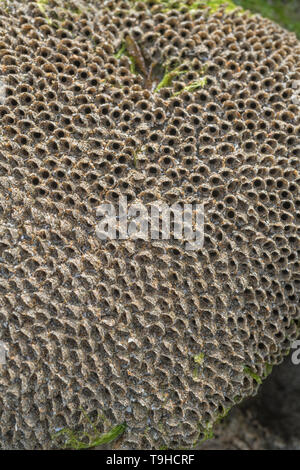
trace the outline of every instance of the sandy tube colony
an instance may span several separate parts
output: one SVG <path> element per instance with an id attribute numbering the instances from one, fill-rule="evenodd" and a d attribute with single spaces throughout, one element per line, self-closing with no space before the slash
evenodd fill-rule
<path id="1" fill-rule="evenodd" d="M 299 334 L 299 224 L 300 220 L 299 117 L 300 44 L 295 36 L 268 20 L 239 9 L 207 8 L 194 2 L 116 0 L 106 1 L 13 0 L 0 2 L 0 74 L 1 88 L 0 119 L 0 339 L 6 348 L 6 362 L 0 366 L 0 447 L 6 449 L 49 449 L 65 445 L 79 446 L 76 431 L 94 432 L 91 443 L 108 442 L 117 437 L 120 449 L 189 448 L 211 436 L 213 427 L 234 404 L 255 393 L 263 378 L 282 360 Z M 205 236 L 203 249 L 186 251 L 182 240 L 100 240 L 95 236 L 96 210 L 101 203 L 115 203 L 122 194 L 131 202 L 204 203 Z M 90 430 L 89 420 L 96 423 L 96 430 Z"/>

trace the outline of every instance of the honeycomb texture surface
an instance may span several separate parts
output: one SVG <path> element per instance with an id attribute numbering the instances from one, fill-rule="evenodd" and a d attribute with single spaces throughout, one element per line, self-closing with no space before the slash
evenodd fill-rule
<path id="1" fill-rule="evenodd" d="M 147 449 L 191 447 L 197 439 L 202 439 L 219 416 L 237 402 L 257 392 L 257 376 L 263 377 L 267 365 L 281 362 L 299 331 L 299 266 L 300 176 L 299 115 L 300 45 L 295 36 L 268 20 L 244 12 L 173 6 L 165 2 L 107 1 L 71 2 L 47 1 L 5 1 L 0 3 L 0 221 L 0 338 L 9 348 L 6 365 L 0 366 L 0 447 L 6 449 L 46 449 L 55 447 L 51 434 L 60 428 L 83 429 L 82 408 L 92 420 L 100 410 L 110 426 L 126 422 L 128 427 L 120 442 L 121 449 Z M 126 195 L 129 202 L 205 203 L 205 238 L 203 250 L 186 251 L 181 240 L 98 240 L 95 233 L 99 203 L 116 201 L 120 195 Z M 174 74 L 161 84 L 167 70 Z"/>

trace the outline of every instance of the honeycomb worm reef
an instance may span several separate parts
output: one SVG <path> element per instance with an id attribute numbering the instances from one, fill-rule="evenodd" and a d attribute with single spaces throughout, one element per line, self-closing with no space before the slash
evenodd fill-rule
<path id="1" fill-rule="evenodd" d="M 100 431 L 127 422 L 120 444 L 122 449 L 188 448 L 210 435 L 213 424 L 237 402 L 255 393 L 260 382 L 273 365 L 281 362 L 299 332 L 299 224 L 300 220 L 299 119 L 300 42 L 292 35 L 267 19 L 239 10 L 216 8 L 210 10 L 194 3 L 118 1 L 0 1 L 0 339 L 8 348 L 6 364 L 0 366 L 0 447 L 7 449 L 54 448 L 52 434 L 60 428 L 84 429 L 82 410 L 94 421 L 99 411 L 106 417 L 98 422 Z M 203 249 L 187 252 L 180 240 L 98 240 L 95 235 L 96 209 L 100 203 L 117 201 L 122 194 L 130 201 L 148 204 L 157 199 L 168 203 L 205 202 L 205 240 Z"/>

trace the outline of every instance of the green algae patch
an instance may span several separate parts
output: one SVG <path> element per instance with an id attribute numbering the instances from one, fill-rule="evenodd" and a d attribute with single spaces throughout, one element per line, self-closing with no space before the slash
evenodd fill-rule
<path id="1" fill-rule="evenodd" d="M 49 25 L 51 25 L 53 24 L 52 20 L 48 15 L 46 9 L 47 4 L 48 6 L 48 0 L 39 0 L 36 2 L 37 6 L 44 17 L 46 21 Z"/>
<path id="2" fill-rule="evenodd" d="M 193 448 L 197 447 L 195 446 L 200 446 L 205 442 L 210 439 L 214 438 L 214 434 L 213 430 L 214 424 L 212 423 L 210 423 L 203 427 L 200 423 L 199 426 L 199 434 L 193 445 Z"/>
<path id="3" fill-rule="evenodd" d="M 200 354 L 194 356 L 194 362 L 200 365 L 203 363 L 204 359 L 204 353 L 200 353 Z"/>
<path id="4" fill-rule="evenodd" d="M 97 423 L 101 420 L 103 424 L 108 423 L 108 421 L 105 415 L 98 412 L 97 420 L 93 423 L 85 411 L 81 409 L 84 419 L 85 431 L 75 431 L 66 427 L 61 429 L 53 434 L 52 437 L 53 441 L 56 441 L 59 447 L 64 449 L 81 450 L 89 449 L 112 442 L 123 434 L 127 427 L 125 422 L 113 427 L 109 430 L 101 433 L 97 427 Z"/>
<path id="5" fill-rule="evenodd" d="M 48 5 L 48 0 L 39 0 L 36 2 L 38 7 L 40 11 L 44 14 L 46 13 L 46 5 Z"/>
<path id="6" fill-rule="evenodd" d="M 130 64 L 130 72 L 135 75 L 137 74 L 136 60 L 135 60 L 134 56 L 130 55 L 128 52 L 125 41 L 113 56 L 117 59 L 119 59 L 125 55 L 128 57 Z"/>
<path id="7" fill-rule="evenodd" d="M 244 368 L 244 372 L 252 378 L 259 384 L 262 384 L 262 380 L 260 376 L 253 371 L 250 367 L 246 366 Z"/>
<path id="8" fill-rule="evenodd" d="M 193 356 L 193 360 L 195 364 L 195 366 L 192 373 L 194 381 L 198 381 L 199 376 L 201 367 L 204 361 L 204 353 L 200 353 L 198 354 Z"/>
<path id="9" fill-rule="evenodd" d="M 175 95 L 172 96 L 177 96 L 183 93 L 184 92 L 192 92 L 200 88 L 204 88 L 207 83 L 207 77 L 204 77 L 200 79 L 193 82 L 186 86 L 181 90 L 173 94 Z"/>
<path id="10" fill-rule="evenodd" d="M 113 56 L 118 59 L 125 55 L 127 56 L 130 62 L 130 72 L 135 75 L 139 72 L 142 76 L 147 77 L 148 73 L 144 59 L 143 55 L 138 44 L 130 35 L 126 35 L 125 39 L 120 47 Z"/>
<path id="11" fill-rule="evenodd" d="M 202 6 L 203 8 L 203 5 L 210 8 L 210 12 L 213 13 L 220 9 L 220 8 L 224 6 L 226 12 L 230 12 L 236 9 L 238 7 L 237 6 L 233 1 L 229 0 L 206 0 L 208 1 L 199 2 L 195 2 L 195 5 Z"/>
<path id="12" fill-rule="evenodd" d="M 177 67 L 172 70 L 168 70 L 168 67 L 166 67 L 164 75 L 162 79 L 157 86 L 154 91 L 155 92 L 159 92 L 162 88 L 171 86 L 173 79 L 183 74 L 185 74 L 189 71 L 186 69 L 182 70 L 181 66 L 180 66 L 178 67 Z"/>
<path id="13" fill-rule="evenodd" d="M 266 363 L 265 366 L 264 374 L 264 378 L 266 378 L 271 374 L 273 367 L 274 366 L 268 363 Z"/>
<path id="14" fill-rule="evenodd" d="M 123 42 L 121 46 L 114 55 L 115 58 L 118 59 L 122 57 L 126 52 L 126 44 Z"/>
<path id="15" fill-rule="evenodd" d="M 167 12 L 171 10 L 177 10 L 179 11 L 184 10 L 195 11 L 206 8 L 210 8 L 210 13 L 214 13 L 221 8 L 224 7 L 226 12 L 231 12 L 239 7 L 231 0 L 197 0 L 199 1 L 191 0 L 184 1 L 174 0 L 131 0 L 133 4 L 140 3 L 144 3 L 150 6 L 148 7 L 157 6 L 161 7 L 161 12 Z"/>
<path id="16" fill-rule="evenodd" d="M 126 428 L 126 423 L 114 426 L 110 431 L 100 434 L 93 425 L 93 430 L 91 433 L 85 432 L 76 432 L 68 428 L 64 428 L 53 435 L 53 439 L 58 439 L 61 437 L 65 440 L 64 447 L 65 449 L 82 450 L 89 449 L 109 443 L 113 441 L 119 437 L 123 434 Z"/>
<path id="17" fill-rule="evenodd" d="M 210 439 L 214 439 L 214 429 L 216 425 L 224 420 L 233 407 L 235 405 L 233 405 L 226 408 L 224 407 L 222 412 L 216 415 L 214 421 L 204 426 L 200 424 L 199 425 L 199 435 L 193 445 L 193 449 L 196 446 L 200 446 L 205 442 Z"/>
<path id="18" fill-rule="evenodd" d="M 138 148 L 136 151 L 133 152 L 133 164 L 134 168 L 137 168 L 138 164 L 138 162 L 140 154 L 142 154 L 143 150 L 143 147 Z"/>
<path id="19" fill-rule="evenodd" d="M 71 14 L 73 15 L 80 16 L 84 11 L 77 6 L 76 6 L 71 2 L 62 2 L 62 4 L 57 6 L 54 12 L 53 8 L 51 11 L 52 18 L 48 15 L 47 9 L 50 8 L 49 4 L 49 0 L 36 0 L 36 4 L 39 9 L 45 20 L 48 24 L 56 29 L 63 27 L 64 22 Z M 88 6 L 87 9 L 88 11 Z"/>
<path id="20" fill-rule="evenodd" d="M 220 412 L 217 418 L 216 423 L 218 423 L 222 421 L 223 421 L 230 411 L 234 405 L 230 406 L 226 408 L 225 407 L 221 413 Z"/>

